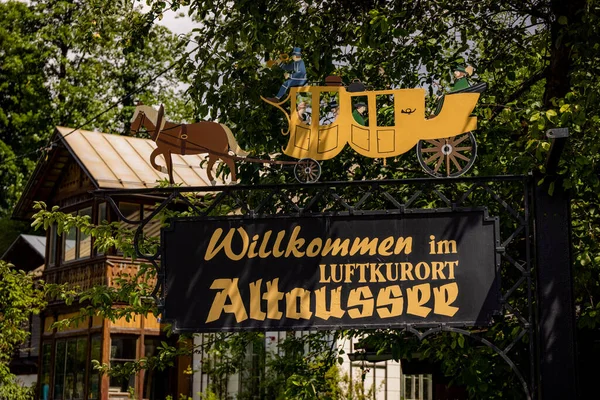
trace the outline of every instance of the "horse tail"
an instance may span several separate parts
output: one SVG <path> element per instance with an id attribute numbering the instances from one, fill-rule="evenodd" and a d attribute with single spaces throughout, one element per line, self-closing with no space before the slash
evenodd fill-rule
<path id="1" fill-rule="evenodd" d="M 228 141 L 230 150 L 234 152 L 236 155 L 244 157 L 248 155 L 249 153 L 242 149 L 237 142 L 232 132 L 229 127 L 223 124 L 220 124 L 227 136 Z"/>

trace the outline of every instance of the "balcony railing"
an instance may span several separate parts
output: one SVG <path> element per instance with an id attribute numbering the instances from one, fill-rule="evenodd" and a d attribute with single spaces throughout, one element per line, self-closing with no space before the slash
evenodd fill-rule
<path id="1" fill-rule="evenodd" d="M 133 277 L 139 272 L 140 262 L 128 260 L 117 256 L 108 256 L 101 258 L 83 260 L 71 263 L 67 265 L 56 268 L 47 268 L 44 272 L 42 278 L 45 282 L 55 284 L 66 284 L 79 290 L 88 290 L 95 286 L 104 285 L 115 287 L 117 286 L 117 279 L 120 277 Z M 153 285 L 156 282 L 154 278 L 148 283 Z"/>

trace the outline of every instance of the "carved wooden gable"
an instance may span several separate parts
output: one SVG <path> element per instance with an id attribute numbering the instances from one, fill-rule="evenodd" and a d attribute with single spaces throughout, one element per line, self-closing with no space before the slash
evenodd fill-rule
<path id="1" fill-rule="evenodd" d="M 66 164 L 60 178 L 57 182 L 55 187 L 53 199 L 55 203 L 61 203 L 64 207 L 66 199 L 72 199 L 78 202 L 90 196 L 88 191 L 96 189 L 95 188 L 89 177 L 83 169 L 78 164 L 75 160 L 71 159 Z"/>

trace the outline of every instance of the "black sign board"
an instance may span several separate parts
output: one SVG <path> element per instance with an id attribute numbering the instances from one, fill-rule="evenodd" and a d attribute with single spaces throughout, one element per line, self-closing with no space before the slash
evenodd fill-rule
<path id="1" fill-rule="evenodd" d="M 162 260 L 166 276 L 164 319 L 173 323 L 174 331 L 206 332 L 215 331 L 402 327 L 408 325 L 429 326 L 441 324 L 468 326 L 489 325 L 492 315 L 500 310 L 499 256 L 496 250 L 499 238 L 497 218 L 488 218 L 486 209 L 464 211 L 419 213 L 256 218 L 234 217 L 191 219 L 173 219 L 169 228 L 162 231 Z"/>

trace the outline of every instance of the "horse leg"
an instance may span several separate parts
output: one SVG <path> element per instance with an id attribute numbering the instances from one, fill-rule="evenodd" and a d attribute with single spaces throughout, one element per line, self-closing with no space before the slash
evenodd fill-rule
<path id="1" fill-rule="evenodd" d="M 233 159 L 234 158 L 226 157 L 222 157 L 221 159 L 224 161 L 229 168 L 231 172 L 232 179 L 232 183 L 234 183 L 237 181 L 236 174 L 235 163 Z"/>
<path id="2" fill-rule="evenodd" d="M 170 184 L 172 185 L 174 184 L 173 171 L 173 166 L 171 153 L 170 151 L 166 151 L 164 154 L 167 165 L 168 175 L 169 173 Z"/>
<path id="3" fill-rule="evenodd" d="M 208 157 L 207 170 L 206 168 L 208 178 L 209 178 L 211 184 L 213 187 L 216 183 L 216 181 L 213 176 L 212 171 L 214 165 L 218 157 L 211 153 L 208 153 Z"/>

